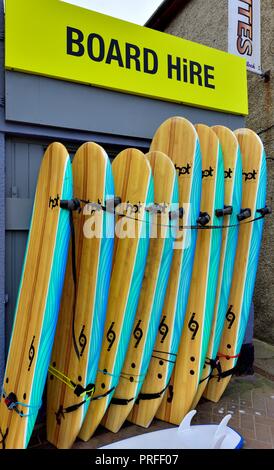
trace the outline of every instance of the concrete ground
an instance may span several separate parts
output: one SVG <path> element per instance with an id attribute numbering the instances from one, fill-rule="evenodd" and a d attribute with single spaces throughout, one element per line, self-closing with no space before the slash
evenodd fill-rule
<path id="1" fill-rule="evenodd" d="M 274 347 L 254 339 L 255 351 L 255 375 L 233 377 L 220 401 L 216 404 L 202 399 L 197 407 L 197 414 L 192 421 L 196 424 L 219 423 L 226 414 L 232 415 L 229 425 L 244 437 L 244 449 L 274 449 Z M 85 443 L 79 440 L 74 444 L 73 449 L 95 449 L 113 442 L 147 432 L 168 428 L 170 424 L 155 419 L 148 430 L 126 422 L 118 434 L 113 434 L 102 427 L 98 428 L 94 436 L 89 442 Z M 45 440 L 45 430 L 43 426 L 36 430 L 30 446 L 36 448 L 53 448 Z"/>

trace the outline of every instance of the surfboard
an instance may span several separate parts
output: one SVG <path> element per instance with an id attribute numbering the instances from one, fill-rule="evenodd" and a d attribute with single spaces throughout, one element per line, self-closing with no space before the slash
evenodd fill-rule
<path id="1" fill-rule="evenodd" d="M 224 165 L 225 201 L 224 217 L 223 221 L 224 227 L 229 227 L 222 230 L 222 240 L 221 255 L 215 304 L 209 343 L 205 362 L 197 392 L 191 407 L 193 410 L 199 401 L 207 385 L 210 375 L 216 372 L 218 363 L 217 355 L 227 310 L 228 299 L 231 285 L 235 258 L 238 238 L 238 216 L 241 210 L 242 190 L 242 168 L 241 155 L 238 141 L 234 133 L 229 129 L 223 126 L 213 126 L 212 129 L 217 134 L 222 149 Z"/>
<path id="2" fill-rule="evenodd" d="M 58 448 L 70 448 L 75 440 L 81 428 L 93 391 L 92 385 L 95 381 L 99 359 L 103 333 L 109 287 L 112 262 L 114 223 L 114 213 L 105 209 L 114 198 L 114 184 L 110 162 L 104 149 L 97 144 L 89 142 L 82 145 L 76 153 L 72 164 L 74 187 L 74 197 L 77 201 L 81 201 L 80 211 L 74 211 L 73 216 L 75 235 L 74 247 L 71 242 L 62 298 L 51 361 L 47 392 L 47 440 Z M 72 253 L 75 257 L 76 281 L 75 285 L 72 266 Z"/>
<path id="3" fill-rule="evenodd" d="M 176 424 L 180 424 L 183 418 L 189 411 L 197 390 L 205 361 L 213 317 L 215 298 L 216 294 L 222 235 L 221 229 L 204 229 L 199 229 L 197 240 L 191 284 L 184 325 L 174 371 L 170 383 L 170 393 L 166 393 L 156 415 L 159 419 Z M 216 211 L 224 208 L 224 170 L 222 152 L 218 137 L 211 128 L 202 124 L 195 125 L 199 137 L 202 159 L 202 181 L 201 212 L 210 215 L 210 225 L 217 227 L 222 225 L 223 219 L 222 215 L 218 216 Z"/>
<path id="4" fill-rule="evenodd" d="M 128 417 L 129 421 L 144 427 L 149 426 L 160 404 L 170 379 L 179 345 L 184 319 L 191 278 L 196 241 L 196 230 L 182 229 L 179 233 L 174 245 L 174 252 L 162 315 L 150 364 L 140 393 L 132 411 Z M 199 216 L 202 174 L 200 148 L 197 132 L 192 124 L 186 119 L 179 117 L 173 117 L 164 122 L 155 133 L 151 146 L 152 151 L 157 150 L 162 151 L 171 158 L 177 171 L 179 183 L 179 205 L 184 208 L 184 215 L 180 223 L 185 226 L 195 225 Z"/>
<path id="5" fill-rule="evenodd" d="M 89 440 L 102 419 L 118 384 L 130 338 L 139 298 L 149 246 L 149 231 L 150 221 L 149 213 L 146 209 L 153 204 L 154 195 L 152 174 L 149 162 L 143 153 L 135 149 L 125 149 L 114 160 L 112 167 L 116 195 L 120 197 L 123 205 L 116 208 L 116 213 L 121 214 L 116 223 L 113 265 L 104 333 L 98 372 L 95 385 L 96 391 L 92 399 L 79 436 L 84 441 Z"/>
<path id="6" fill-rule="evenodd" d="M 99 448 L 100 449 L 177 449 L 239 449 L 243 447 L 244 441 L 242 436 L 233 429 L 227 425 L 231 418 L 231 414 L 226 415 L 222 420 L 219 425 L 215 424 L 191 425 L 191 420 L 196 413 L 196 410 L 191 410 L 185 417 L 180 426 L 156 431 L 143 434 L 119 441 Z"/>
<path id="7" fill-rule="evenodd" d="M 249 208 L 251 212 L 251 220 L 259 217 L 263 217 L 250 223 L 241 222 L 239 232 L 233 276 L 225 322 L 218 354 L 222 372 L 229 374 L 225 377 L 212 377 L 204 394 L 207 399 L 217 402 L 224 392 L 230 380 L 232 372 L 237 360 L 243 340 L 249 314 L 254 289 L 264 222 L 263 216 L 266 202 L 267 173 L 265 152 L 261 140 L 251 129 L 240 129 L 234 132 L 239 142 L 242 158 L 242 165 L 243 169 L 242 178 L 243 191 L 242 196 L 242 208 Z"/>
<path id="8" fill-rule="evenodd" d="M 65 273 L 70 234 L 69 211 L 60 208 L 60 201 L 71 199 L 72 195 L 72 175 L 70 158 L 65 147 L 58 143 L 54 143 L 46 149 L 40 169 L 21 279 L 18 294 L 13 327 L 0 402 L 0 447 L 8 449 L 21 449 L 26 448 L 30 439 L 42 399 L 53 342 Z"/>
<path id="9" fill-rule="evenodd" d="M 146 155 L 151 165 L 154 182 L 154 190 L 155 206 L 151 221 L 152 227 L 150 244 L 144 278 L 134 325 L 125 361 L 118 386 L 115 391 L 111 404 L 101 423 L 105 427 L 113 432 L 118 432 L 131 410 L 142 386 L 148 368 L 160 321 L 173 253 L 173 241 L 178 220 L 170 217 L 172 213 L 179 219 L 178 194 L 178 179 L 175 168 L 171 160 L 163 152 L 155 151 Z"/>

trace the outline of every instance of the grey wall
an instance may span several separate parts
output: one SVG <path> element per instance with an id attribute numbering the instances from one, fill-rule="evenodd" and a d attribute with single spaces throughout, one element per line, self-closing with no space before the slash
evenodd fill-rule
<path id="1" fill-rule="evenodd" d="M 166 29 L 165 32 L 209 46 L 218 49 L 227 51 L 228 39 L 227 31 L 228 29 L 228 0 L 191 0 L 184 5 L 181 11 Z"/>
<path id="2" fill-rule="evenodd" d="M 99 133 L 107 135 L 112 135 L 143 139 L 151 139 L 158 126 L 167 118 L 174 115 L 184 116 L 194 123 L 203 122 L 212 125 L 217 123 L 226 125 L 234 129 L 243 123 L 243 117 L 194 108 L 188 106 L 105 90 L 89 86 L 60 81 L 48 78 L 13 72 L 6 72 L 6 120 L 67 128 Z"/>

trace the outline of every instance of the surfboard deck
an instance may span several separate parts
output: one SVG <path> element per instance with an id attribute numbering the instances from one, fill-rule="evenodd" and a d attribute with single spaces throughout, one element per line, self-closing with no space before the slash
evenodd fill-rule
<path id="1" fill-rule="evenodd" d="M 123 151 L 115 158 L 112 167 L 116 195 L 120 197 L 124 206 L 123 213 L 121 208 L 117 208 L 120 214 L 126 214 L 128 217 L 119 217 L 116 223 L 113 265 L 104 333 L 98 372 L 95 385 L 96 391 L 90 405 L 79 436 L 84 441 L 89 440 L 102 419 L 118 384 L 128 345 L 136 311 L 142 283 L 149 244 L 149 214 L 145 209 L 148 205 L 153 203 L 153 183 L 150 165 L 143 153 L 135 149 L 128 149 Z M 127 235 L 132 235 L 130 239 Z M 96 399 L 99 395 L 101 399 Z"/>
<path id="2" fill-rule="evenodd" d="M 222 149 L 224 163 L 225 201 L 225 207 L 232 207 L 232 213 L 224 216 L 223 222 L 224 226 L 232 225 L 232 227 L 222 229 L 222 240 L 221 255 L 216 296 L 210 339 L 206 356 L 206 361 L 202 373 L 201 379 L 193 402 L 190 408 L 195 409 L 207 385 L 211 373 L 216 373 L 216 368 L 213 372 L 209 360 L 216 360 L 226 315 L 228 299 L 231 285 L 235 258 L 238 238 L 238 221 L 237 216 L 240 212 L 241 208 L 242 192 L 242 167 L 240 150 L 237 138 L 231 130 L 223 126 L 213 126 L 212 129 L 217 135 Z"/>
<path id="3" fill-rule="evenodd" d="M 175 222 L 170 221 L 170 213 L 178 208 L 178 180 L 175 168 L 169 157 L 157 150 L 146 154 L 151 166 L 154 183 L 154 195 L 155 203 L 161 207 L 162 213 L 152 215 L 151 221 L 152 227 L 150 244 L 144 278 L 134 325 L 125 361 L 118 386 L 115 391 L 112 401 L 101 423 L 105 427 L 113 432 L 118 432 L 133 407 L 145 377 L 148 368 L 160 321 L 173 253 L 173 240 L 175 229 Z M 129 376 L 133 382 L 128 382 Z"/>
<path id="4" fill-rule="evenodd" d="M 166 393 L 155 417 L 178 425 L 190 409 L 191 405 L 196 393 L 205 361 L 211 328 L 217 284 L 222 236 L 221 229 L 200 229 L 198 233 L 193 270 L 184 326 L 174 369 L 170 384 L 171 394 Z M 223 217 L 217 217 L 215 211 L 224 208 L 224 172 L 222 152 L 217 135 L 207 126 L 200 124 L 195 126 L 198 134 L 201 148 L 203 174 L 202 183 L 201 212 L 206 212 L 211 217 L 208 225 L 221 226 L 223 221 Z"/>
<path id="5" fill-rule="evenodd" d="M 27 447 L 41 403 L 54 336 L 65 272 L 70 235 L 69 212 L 60 208 L 60 200 L 72 198 L 72 175 L 70 158 L 64 146 L 58 143 L 52 143 L 45 152 L 40 169 L 37 186 L 27 246 L 17 300 L 13 329 L 11 338 L 0 405 L 0 439 L 2 448 L 11 449 L 21 449 Z M 12 409 L 8 409 L 8 404 L 12 405 L 12 401 L 18 404 Z"/>
<path id="6" fill-rule="evenodd" d="M 162 315 L 151 360 L 145 380 L 140 393 L 132 411 L 128 417 L 129 421 L 144 427 L 148 427 L 154 417 L 163 397 L 164 392 L 169 382 L 178 348 L 182 329 L 190 284 L 196 241 L 196 230 L 180 230 L 176 242 L 164 304 Z M 173 117 L 164 122 L 156 132 L 151 145 L 151 150 L 158 150 L 163 152 L 171 158 L 177 171 L 179 184 L 179 206 L 184 208 L 184 217 L 179 223 L 186 226 L 195 225 L 198 217 L 200 208 L 201 180 L 202 173 L 200 149 L 197 133 L 193 125 L 186 119 L 179 117 Z"/>
<path id="7" fill-rule="evenodd" d="M 114 231 L 114 214 L 100 209 L 94 211 L 94 207 L 88 203 L 100 203 L 104 208 L 107 201 L 114 200 L 114 186 L 110 162 L 104 149 L 97 144 L 89 142 L 82 145 L 76 153 L 72 164 L 74 187 L 74 198 L 84 201 L 81 205 L 81 211 L 73 211 L 73 220 L 75 232 L 76 286 L 74 284 L 72 265 L 72 243 L 70 249 L 62 298 L 51 361 L 52 367 L 66 376 L 75 384 L 86 389 L 89 384 L 94 384 L 96 377 L 102 340 L 112 261 L 113 237 L 107 238 L 107 231 Z M 50 373 L 48 382 L 47 397 L 47 440 L 58 448 L 70 448 L 74 442 L 79 432 L 89 405 L 89 395 L 79 396 L 75 387 L 71 388 L 57 377 Z M 70 412 L 66 411 L 72 406 L 78 407 Z"/>
<path id="8" fill-rule="evenodd" d="M 240 223 L 237 249 L 234 267 L 234 271 L 228 304 L 228 308 L 218 354 L 223 372 L 230 370 L 236 365 L 238 355 L 242 344 L 249 314 L 254 288 L 258 263 L 264 220 L 260 219 L 250 223 Z M 259 216 L 259 210 L 265 207 L 266 199 L 267 171 L 265 153 L 261 139 L 250 129 L 240 129 L 234 132 L 239 142 L 242 157 L 243 177 L 242 208 L 251 208 L 251 220 Z M 222 378 L 218 381 L 217 377 L 211 378 L 203 396 L 217 403 L 224 392 L 230 380 L 230 376 Z"/>

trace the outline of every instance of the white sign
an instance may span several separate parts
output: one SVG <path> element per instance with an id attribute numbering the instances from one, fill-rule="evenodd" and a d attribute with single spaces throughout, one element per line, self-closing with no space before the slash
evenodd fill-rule
<path id="1" fill-rule="evenodd" d="M 260 0 L 229 0 L 228 31 L 228 52 L 246 58 L 247 62 L 247 70 L 260 74 L 262 73 L 261 64 L 261 36 L 260 13 Z"/>

